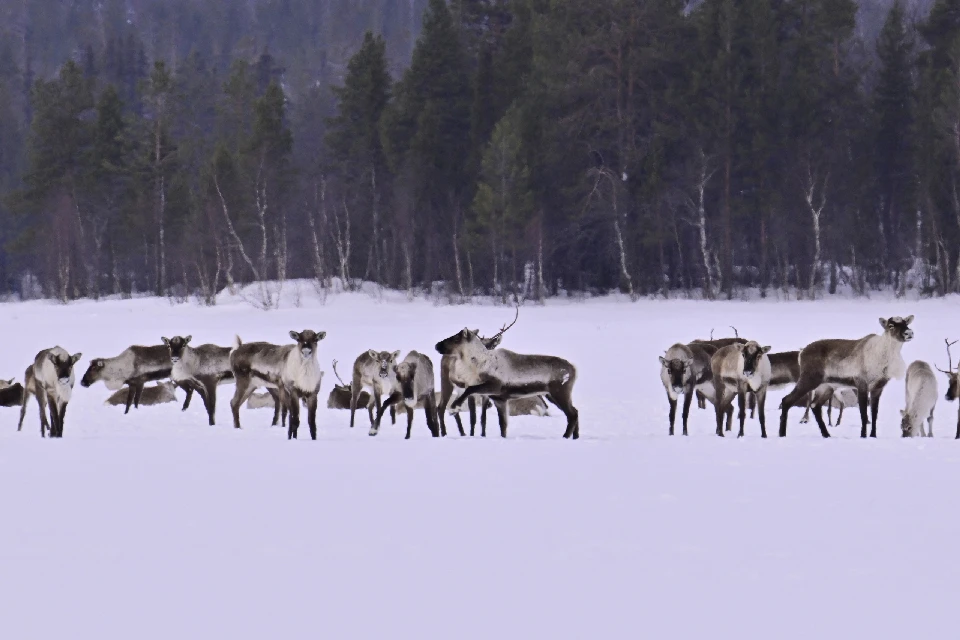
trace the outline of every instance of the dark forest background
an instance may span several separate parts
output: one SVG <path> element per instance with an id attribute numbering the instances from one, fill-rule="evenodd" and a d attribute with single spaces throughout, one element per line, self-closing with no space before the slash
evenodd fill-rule
<path id="1" fill-rule="evenodd" d="M 212 301 L 217 291 L 231 284 L 300 278 L 358 286 L 361 281 L 462 299 L 476 294 L 543 296 L 572 292 L 723 296 L 782 290 L 806 295 L 878 289 L 941 295 L 960 289 L 960 0 L 700 0 L 155 0 L 0 0 L 0 291 L 66 299 L 149 292 Z M 263 287 L 260 303 L 271 305 L 271 289 Z"/>

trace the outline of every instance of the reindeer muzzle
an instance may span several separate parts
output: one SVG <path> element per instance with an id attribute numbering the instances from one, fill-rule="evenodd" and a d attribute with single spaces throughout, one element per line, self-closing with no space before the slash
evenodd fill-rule
<path id="1" fill-rule="evenodd" d="M 59 384 L 63 385 L 65 386 L 70 384 L 70 380 L 69 376 L 65 377 L 59 377 L 58 380 Z"/>
<path id="2" fill-rule="evenodd" d="M 182 358 L 178 357 L 171 356 L 171 362 L 174 364 L 178 363 L 181 359 Z"/>
<path id="3" fill-rule="evenodd" d="M 313 351 L 311 348 L 302 348 L 300 353 L 304 356 L 302 357 L 308 358 L 312 355 Z"/>
<path id="4" fill-rule="evenodd" d="M 914 336 L 914 333 L 912 329 L 907 329 L 904 333 L 904 342 L 908 342 L 912 340 Z"/>

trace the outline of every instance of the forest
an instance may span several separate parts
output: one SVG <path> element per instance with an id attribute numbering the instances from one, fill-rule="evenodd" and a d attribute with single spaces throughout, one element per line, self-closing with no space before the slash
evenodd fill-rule
<path id="1" fill-rule="evenodd" d="M 359 287 L 363 281 L 458 302 L 478 295 L 543 297 L 615 292 L 636 296 L 731 298 L 750 292 L 817 298 L 845 290 L 861 296 L 877 290 L 938 296 L 960 291 L 960 0 L 393 0 L 5 0 L 0 5 L 0 294 L 21 298 L 73 299 L 151 294 L 212 304 L 223 287 L 259 282 L 258 307 L 276 305 L 278 283 L 294 278 Z"/>

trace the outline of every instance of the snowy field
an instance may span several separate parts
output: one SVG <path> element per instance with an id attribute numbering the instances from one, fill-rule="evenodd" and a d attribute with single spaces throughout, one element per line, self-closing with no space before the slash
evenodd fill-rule
<path id="1" fill-rule="evenodd" d="M 318 442 L 310 441 L 305 423 L 296 442 L 269 424 L 271 411 L 242 409 L 243 430 L 230 427 L 231 386 L 220 387 L 216 427 L 209 427 L 198 397 L 184 414 L 176 403 L 130 411 L 104 406 L 106 387 L 76 388 L 62 440 L 40 440 L 36 405 L 31 403 L 23 432 L 16 432 L 17 409 L 0 412 L 0 636 L 7 638 L 846 638 L 957 637 L 955 604 L 960 596 L 960 515 L 954 513 L 960 482 L 960 442 L 954 441 L 958 406 L 943 401 L 943 375 L 933 440 L 899 438 L 904 382 L 892 381 L 884 394 L 877 440 L 861 441 L 856 411 L 849 412 L 828 442 L 793 409 L 788 438 L 760 440 L 758 422 L 749 421 L 745 439 L 714 437 L 712 412 L 692 410 L 690 437 L 667 437 L 667 408 L 656 359 L 672 342 L 730 334 L 729 324 L 776 351 L 796 349 L 819 337 L 854 338 L 879 331 L 878 316 L 915 314 L 915 340 L 904 347 L 904 358 L 946 365 L 943 338 L 960 339 L 960 297 L 934 301 L 853 301 L 725 303 L 603 300 L 524 307 L 502 344 L 513 351 L 562 355 L 580 370 L 574 396 L 581 418 L 581 440 L 562 440 L 565 420 L 555 408 L 547 418 L 512 418 L 510 437 L 432 439 L 418 411 L 411 441 L 403 441 L 403 420 L 370 438 L 365 413 L 351 431 L 348 412 L 320 409 Z M 419 350 L 440 361 L 432 345 L 467 325 L 489 335 L 514 316 L 509 306 L 449 306 L 356 294 L 330 296 L 322 306 L 304 291 L 300 304 L 265 313 L 226 297 L 212 308 L 154 300 L 0 305 L 0 328 L 5 336 L 0 376 L 20 378 L 38 350 L 57 344 L 82 353 L 77 379 L 94 357 L 114 356 L 130 344 L 158 344 L 161 336 L 193 334 L 193 343 L 263 340 L 286 343 L 289 329 L 322 329 L 323 399 L 333 383 L 330 360 L 339 359 L 341 376 L 363 349 Z M 769 397 L 770 430 L 776 435 L 780 390 Z"/>

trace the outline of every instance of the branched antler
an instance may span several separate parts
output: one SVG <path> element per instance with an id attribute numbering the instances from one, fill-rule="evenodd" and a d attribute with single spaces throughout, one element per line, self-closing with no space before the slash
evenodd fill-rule
<path id="1" fill-rule="evenodd" d="M 739 335 L 738 331 L 735 326 L 730 325 L 730 327 L 734 330 L 735 334 L 735 338 L 739 339 Z"/>
<path id="2" fill-rule="evenodd" d="M 952 356 L 950 351 L 950 347 L 958 342 L 958 341 L 949 342 L 945 337 L 944 342 L 945 342 L 948 356 L 948 370 L 944 371 L 937 366 L 936 368 L 943 373 L 948 375 L 952 375 L 953 373 Z"/>
<path id="3" fill-rule="evenodd" d="M 333 370 L 335 374 L 341 385 L 345 387 L 350 386 L 345 384 L 337 371 L 337 364 L 338 362 L 335 358 L 332 363 Z"/>
<path id="4" fill-rule="evenodd" d="M 715 329 L 711 328 L 710 337 L 710 341 L 713 341 L 714 337 L 713 339 L 714 334 L 714 330 Z"/>
<path id="5" fill-rule="evenodd" d="M 490 340 L 495 340 L 501 338 L 504 333 L 514 326 L 518 319 L 519 313 L 519 301 L 516 306 L 515 317 L 511 323 L 507 325 L 502 326 L 500 330 Z"/>

